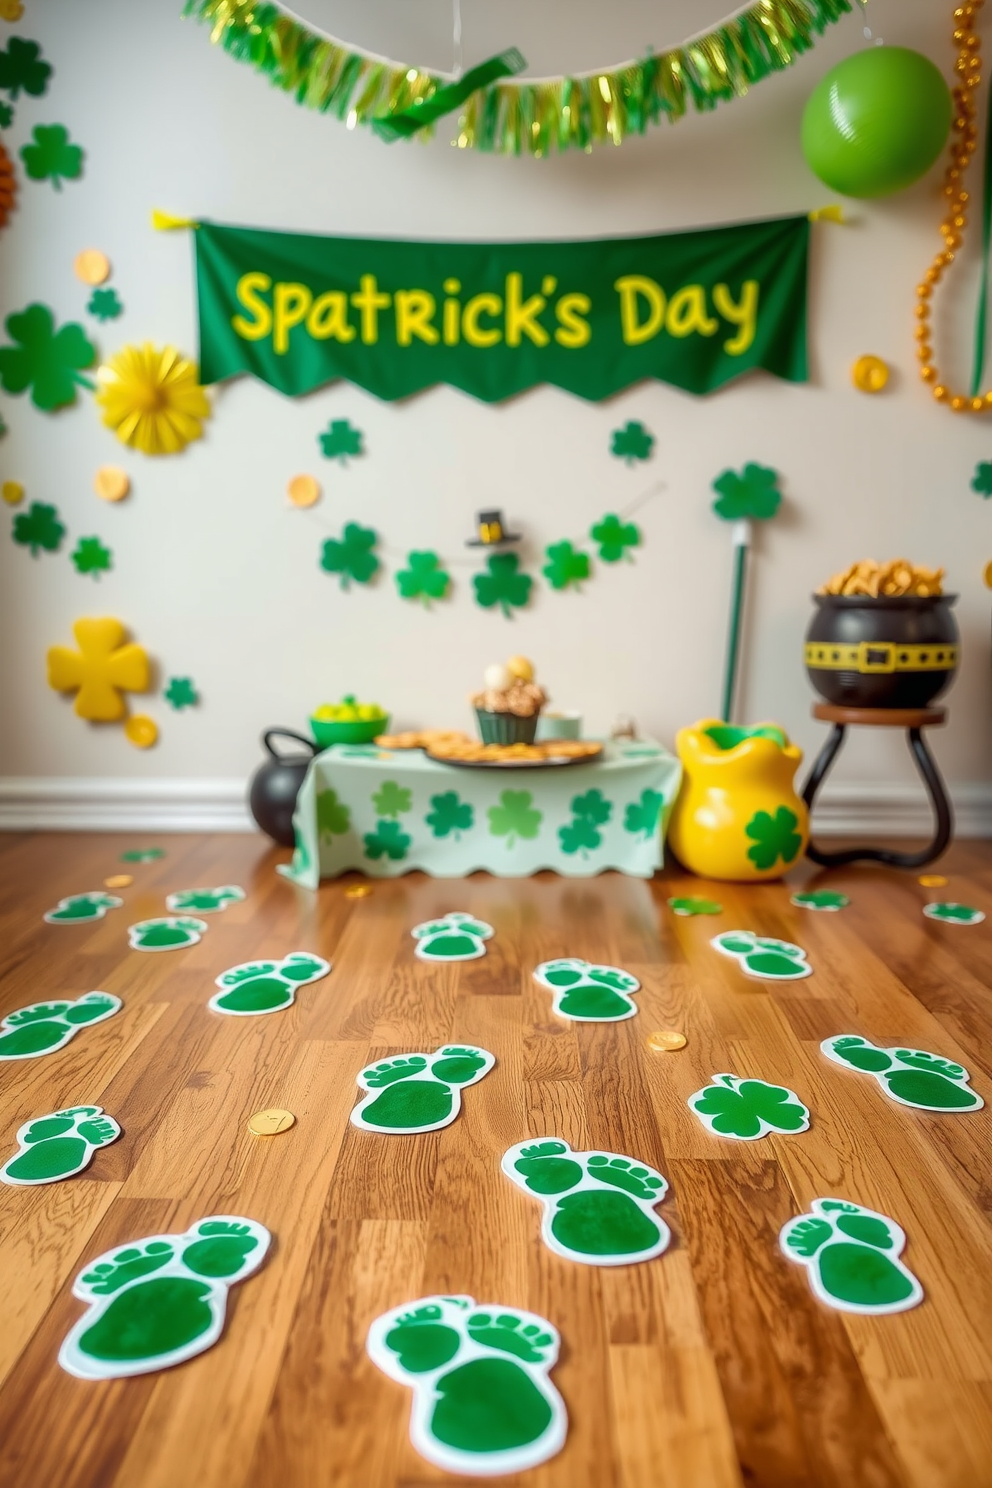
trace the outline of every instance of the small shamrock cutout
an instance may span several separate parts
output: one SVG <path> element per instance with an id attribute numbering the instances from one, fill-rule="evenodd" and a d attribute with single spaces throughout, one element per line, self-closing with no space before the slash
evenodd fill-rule
<path id="1" fill-rule="evenodd" d="M 20 393 L 30 387 L 32 400 L 38 408 L 47 411 L 75 402 L 77 382 L 91 388 L 90 381 L 80 375 L 80 369 L 90 367 L 96 359 L 96 351 L 79 324 L 69 322 L 56 332 L 52 311 L 42 304 L 36 303 L 6 318 L 5 327 L 15 345 L 0 348 L 0 383 L 7 392 Z"/>
<path id="2" fill-rule="evenodd" d="M 565 540 L 558 543 L 549 545 L 546 549 L 547 565 L 541 570 L 553 589 L 561 591 L 573 584 L 577 586 L 590 577 L 590 560 L 587 554 L 576 550 L 570 541 Z"/>
<path id="3" fill-rule="evenodd" d="M 412 790 L 401 787 L 395 782 L 386 781 L 372 797 L 372 803 L 376 812 L 379 817 L 394 817 L 410 811 L 412 802 Z"/>
<path id="4" fill-rule="evenodd" d="M 195 706 L 199 701 L 199 696 L 191 679 L 187 677 L 174 677 L 169 679 L 168 684 L 163 693 L 164 700 L 174 709 L 178 711 L 190 706 Z"/>
<path id="5" fill-rule="evenodd" d="M 819 891 L 798 892 L 792 895 L 790 901 L 793 905 L 816 911 L 836 912 L 850 904 L 850 897 L 838 892 L 823 890 Z"/>
<path id="6" fill-rule="evenodd" d="M 599 546 L 599 555 L 602 561 L 612 563 L 625 559 L 632 562 L 627 550 L 640 545 L 642 535 L 635 524 L 622 522 L 618 515 L 609 514 L 591 528 L 591 537 Z"/>
<path id="7" fill-rule="evenodd" d="M 92 574 L 98 578 L 101 572 L 109 570 L 112 565 L 111 551 L 103 545 L 98 537 L 85 537 L 79 539 L 77 546 L 71 555 L 72 562 L 80 574 Z"/>
<path id="8" fill-rule="evenodd" d="M 713 489 L 719 493 L 719 499 L 713 503 L 713 509 L 723 520 L 734 521 L 745 519 L 764 520 L 776 516 L 782 497 L 777 487 L 778 475 L 774 470 L 749 462 L 740 474 L 728 469 L 712 482 Z"/>
<path id="9" fill-rule="evenodd" d="M 755 844 L 748 849 L 747 855 L 759 870 L 764 871 L 772 868 L 780 857 L 785 864 L 791 863 L 797 856 L 802 846 L 802 837 L 796 829 L 799 821 L 794 812 L 785 807 L 779 807 L 773 817 L 766 811 L 758 811 L 745 827 L 746 836 Z"/>
<path id="10" fill-rule="evenodd" d="M 950 902 L 926 904 L 923 909 L 924 916 L 947 923 L 971 925 L 979 923 L 985 919 L 985 915 L 982 911 L 962 904 Z"/>
<path id="11" fill-rule="evenodd" d="M 624 459 L 629 466 L 633 466 L 636 461 L 643 461 L 649 459 L 655 440 L 654 436 L 640 422 L 630 421 L 623 428 L 612 432 L 611 454 Z"/>
<path id="12" fill-rule="evenodd" d="M 661 812 L 665 799 L 660 793 L 650 789 L 644 789 L 638 802 L 633 802 L 627 805 L 624 818 L 624 830 L 633 834 L 642 834 L 646 839 L 658 832 Z"/>
<path id="13" fill-rule="evenodd" d="M 36 42 L 18 37 L 12 37 L 5 51 L 0 51 L 0 91 L 7 92 L 12 100 L 17 98 L 21 90 L 33 97 L 40 97 L 45 93 L 52 67 L 41 59 L 41 48 Z"/>
<path id="14" fill-rule="evenodd" d="M 809 1126 L 809 1111 L 791 1090 L 756 1079 L 744 1079 L 728 1074 L 713 1075 L 711 1085 L 691 1095 L 687 1103 L 712 1133 L 742 1140 L 755 1140 L 771 1132 L 795 1133 L 807 1130 Z"/>
<path id="15" fill-rule="evenodd" d="M 450 575 L 443 567 L 437 554 L 430 551 L 410 551 L 407 557 L 408 569 L 397 572 L 396 581 L 400 595 L 406 599 L 420 599 L 425 606 L 429 608 L 430 600 L 444 598 L 451 584 Z"/>
<path id="16" fill-rule="evenodd" d="M 33 130 L 33 143 L 22 147 L 20 153 L 28 176 L 33 180 L 51 180 L 56 190 L 61 190 L 62 180 L 77 180 L 82 172 L 83 150 L 70 142 L 68 132 L 63 125 L 39 126 Z"/>
<path id="17" fill-rule="evenodd" d="M 316 799 L 317 833 L 320 838 L 345 835 L 350 829 L 350 809 L 338 799 L 336 791 L 332 789 L 326 789 L 317 793 Z"/>
<path id="18" fill-rule="evenodd" d="M 334 420 L 329 423 L 327 430 L 317 437 L 325 458 L 337 458 L 345 466 L 349 457 L 364 454 L 362 431 L 352 427 L 348 420 Z"/>
<path id="19" fill-rule="evenodd" d="M 114 319 L 121 315 L 124 308 L 113 287 L 95 288 L 86 307 L 89 314 L 102 322 Z"/>
<path id="20" fill-rule="evenodd" d="M 669 898 L 667 903 L 676 915 L 683 917 L 689 917 L 699 915 L 716 915 L 722 913 L 722 906 L 717 902 L 704 897 L 690 896 Z"/>
<path id="21" fill-rule="evenodd" d="M 7 128 L 13 123 L 14 117 L 14 110 L 7 102 L 0 101 L 0 128 Z"/>
<path id="22" fill-rule="evenodd" d="M 406 856 L 412 840 L 410 836 L 403 832 L 398 821 L 379 821 L 374 833 L 364 834 L 365 855 L 371 859 L 378 860 L 384 856 L 395 861 L 400 861 Z"/>
<path id="23" fill-rule="evenodd" d="M 348 589 L 350 580 L 363 584 L 369 583 L 379 568 L 380 562 L 374 551 L 378 541 L 378 534 L 372 529 L 366 529 L 355 523 L 347 523 L 341 539 L 330 539 L 324 543 L 321 567 L 327 572 L 340 575 L 342 588 Z"/>
<path id="24" fill-rule="evenodd" d="M 67 529 L 58 519 L 58 513 L 54 506 L 41 503 L 32 503 L 28 511 L 14 516 L 12 536 L 15 543 L 30 547 L 32 555 L 36 557 L 41 549 L 51 552 L 57 551 Z"/>
<path id="25" fill-rule="evenodd" d="M 992 496 L 992 461 L 987 462 L 980 462 L 976 467 L 974 476 L 971 482 L 971 489 L 985 498 Z"/>
<path id="26" fill-rule="evenodd" d="M 529 840 L 537 838 L 543 813 L 533 807 L 533 797 L 529 791 L 504 790 L 501 794 L 499 805 L 488 809 L 489 828 L 491 835 L 507 837 L 507 847 L 512 847 L 517 837 Z"/>
<path id="27" fill-rule="evenodd" d="M 484 608 L 492 608 L 498 605 L 507 618 L 512 618 L 511 607 L 518 608 L 526 606 L 533 581 L 529 575 L 519 572 L 519 557 L 513 553 L 494 553 L 487 558 L 487 572 L 474 575 L 473 580 L 477 603 Z"/>
<path id="28" fill-rule="evenodd" d="M 471 829 L 474 821 L 474 810 L 471 804 L 462 802 L 456 791 L 449 791 L 431 797 L 430 803 L 433 809 L 426 817 L 426 821 L 434 836 L 438 838 L 446 837 L 453 832 L 458 840 L 462 831 Z"/>

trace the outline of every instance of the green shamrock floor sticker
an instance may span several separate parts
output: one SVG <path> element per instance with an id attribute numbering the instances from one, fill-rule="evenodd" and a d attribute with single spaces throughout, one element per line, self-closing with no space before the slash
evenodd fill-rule
<path id="1" fill-rule="evenodd" d="M 129 927 L 128 931 L 130 948 L 138 950 L 152 952 L 163 952 L 196 945 L 209 927 L 202 919 L 185 917 L 163 917 L 143 921 Z"/>
<path id="2" fill-rule="evenodd" d="M 165 856 L 164 850 L 158 847 L 128 850 L 119 855 L 122 862 L 142 863 L 156 860 Z"/>
<path id="3" fill-rule="evenodd" d="M 368 1094 L 351 1112 L 351 1123 L 362 1130 L 391 1134 L 408 1134 L 438 1130 L 454 1121 L 461 1109 L 461 1090 L 477 1083 L 493 1068 L 495 1057 L 483 1049 L 472 1046 L 445 1045 L 432 1054 L 417 1053 L 385 1060 L 360 1072 L 357 1083 Z"/>
<path id="4" fill-rule="evenodd" d="M 46 923 L 56 924 L 89 922 L 103 918 L 109 909 L 122 907 L 124 900 L 101 891 L 93 891 L 67 897 L 60 900 L 55 908 L 46 912 L 43 918 Z"/>
<path id="5" fill-rule="evenodd" d="M 815 911 L 836 912 L 850 904 L 850 898 L 842 893 L 830 891 L 795 892 L 790 898 L 790 904 Z"/>
<path id="6" fill-rule="evenodd" d="M 58 1355 L 61 1367 L 79 1378 L 91 1380 L 127 1377 L 170 1367 L 198 1355 L 215 1343 L 223 1331 L 228 1288 L 256 1271 L 264 1259 L 272 1237 L 262 1225 L 239 1216 L 215 1215 L 201 1221 L 182 1234 L 159 1234 L 101 1254 L 76 1278 L 72 1294 L 89 1307 L 67 1336 Z"/>
<path id="7" fill-rule="evenodd" d="M 97 1105 L 60 1110 L 32 1120 L 21 1126 L 15 1136 L 20 1150 L 0 1168 L 0 1181 L 13 1186 L 36 1186 L 54 1182 L 76 1175 L 88 1166 L 95 1151 L 115 1141 L 121 1134 L 121 1127 Z"/>
<path id="8" fill-rule="evenodd" d="M 668 1189 L 667 1180 L 653 1168 L 621 1154 L 594 1150 L 575 1152 L 561 1139 L 541 1139 L 516 1144 L 503 1155 L 501 1170 L 519 1187 L 543 1201 L 542 1239 L 547 1247 L 561 1257 L 591 1265 L 614 1266 L 649 1260 L 665 1251 L 671 1239 L 669 1228 L 653 1211 Z"/>
<path id="9" fill-rule="evenodd" d="M 186 890 L 169 894 L 166 898 L 166 906 L 171 913 L 195 912 L 201 914 L 223 911 L 232 903 L 243 901 L 246 897 L 243 889 L 233 884 L 212 889 L 206 888 Z"/>
<path id="10" fill-rule="evenodd" d="M 257 1016 L 282 1010 L 294 1003 L 297 988 L 323 978 L 331 971 L 331 963 L 307 952 L 293 952 L 280 960 L 245 963 L 230 969 L 217 977 L 215 983 L 221 990 L 210 999 L 208 1006 L 212 1011 L 237 1016 Z"/>
<path id="11" fill-rule="evenodd" d="M 704 897 L 689 896 L 681 898 L 669 898 L 667 902 L 669 906 L 676 915 L 687 917 L 699 915 L 717 915 L 723 912 L 721 905 L 717 902 Z"/>
<path id="12" fill-rule="evenodd" d="M 791 1090 L 756 1079 L 748 1079 L 722 1073 L 711 1076 L 711 1085 L 690 1095 L 687 1103 L 705 1127 L 713 1134 L 740 1140 L 756 1140 L 771 1133 L 797 1133 L 809 1129 L 809 1110 Z"/>
<path id="13" fill-rule="evenodd" d="M 966 905 L 950 902 L 944 903 L 929 903 L 923 907 L 923 913 L 926 917 L 949 924 L 970 925 L 982 922 L 985 918 L 984 912 Z"/>
<path id="14" fill-rule="evenodd" d="M 592 964 L 577 958 L 561 958 L 540 964 L 533 974 L 536 980 L 554 993 L 553 1013 L 572 1021 L 593 1022 L 616 1022 L 635 1016 L 638 1010 L 630 995 L 640 989 L 639 981 L 624 970 L 609 966 Z"/>
<path id="15" fill-rule="evenodd" d="M 471 1296 L 430 1296 L 399 1307 L 373 1321 L 366 1344 L 370 1359 L 389 1377 L 413 1391 L 410 1432 L 413 1448 L 430 1463 L 452 1473 L 485 1477 L 521 1472 L 551 1458 L 563 1447 L 567 1433 L 567 1415 L 563 1401 L 548 1376 L 557 1359 L 560 1341 L 556 1329 L 542 1317 L 520 1309 L 509 1310 L 495 1304 L 477 1305 Z"/>
<path id="16" fill-rule="evenodd" d="M 417 940 L 416 953 L 418 958 L 428 961 L 466 961 L 479 958 L 487 954 L 484 942 L 494 935 L 493 927 L 464 912 L 450 912 L 437 919 L 417 925 L 410 934 Z"/>
<path id="17" fill-rule="evenodd" d="M 123 1004 L 117 996 L 94 990 L 74 1001 L 64 1000 L 33 1004 L 9 1013 L 0 1021 L 0 1061 L 38 1057 L 61 1049 L 83 1027 L 105 1020 L 119 1011 Z"/>
<path id="18" fill-rule="evenodd" d="M 736 958 L 741 968 L 747 975 L 764 980 L 797 980 L 809 977 L 813 970 L 806 960 L 806 953 L 794 944 L 772 938 L 759 937 L 748 931 L 730 931 L 713 938 L 710 944 L 723 954 Z"/>
<path id="19" fill-rule="evenodd" d="M 811 1213 L 789 1220 L 780 1233 L 781 1250 L 790 1259 L 806 1266 L 814 1295 L 827 1306 L 846 1312 L 870 1315 L 883 1315 L 908 1310 L 923 1301 L 923 1288 L 899 1258 L 907 1240 L 902 1228 L 886 1216 L 853 1203 L 830 1198 L 817 1198 L 811 1202 Z"/>
<path id="20" fill-rule="evenodd" d="M 835 1063 L 873 1076 L 886 1094 L 900 1104 L 919 1109 L 943 1112 L 978 1110 L 984 1106 L 984 1099 L 969 1087 L 970 1073 L 960 1065 L 926 1051 L 899 1047 L 883 1048 L 855 1035 L 838 1035 L 823 1041 L 820 1046 L 822 1053 Z"/>

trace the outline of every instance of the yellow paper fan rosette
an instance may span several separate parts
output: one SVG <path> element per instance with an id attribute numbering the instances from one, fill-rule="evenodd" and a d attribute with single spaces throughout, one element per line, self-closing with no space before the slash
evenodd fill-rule
<path id="1" fill-rule="evenodd" d="M 97 370 L 97 402 L 103 411 L 103 421 L 122 442 L 148 455 L 174 454 L 202 435 L 201 421 L 210 415 L 210 405 L 205 390 L 199 385 L 197 365 L 170 346 L 161 349 L 147 343 L 141 346 L 125 346 Z"/>

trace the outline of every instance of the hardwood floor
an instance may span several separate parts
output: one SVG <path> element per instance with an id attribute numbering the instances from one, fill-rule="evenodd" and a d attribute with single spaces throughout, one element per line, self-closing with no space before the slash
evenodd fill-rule
<path id="1" fill-rule="evenodd" d="M 552 1375 L 570 1414 L 567 1446 L 552 1461 L 510 1479 L 540 1488 L 834 1488 L 984 1488 L 992 1473 L 992 845 L 959 843 L 940 866 L 950 882 L 939 894 L 990 912 L 976 929 L 935 924 L 920 913 L 929 895 L 912 874 L 864 868 L 817 876 L 853 899 L 839 915 L 791 907 L 788 886 L 703 885 L 670 871 L 652 884 L 622 878 L 435 881 L 412 875 L 348 899 L 342 880 L 310 894 L 275 876 L 279 853 L 255 837 L 162 837 L 163 860 L 130 866 L 118 861 L 131 837 L 65 834 L 0 837 L 0 1011 L 99 988 L 123 998 L 123 1010 L 45 1058 L 0 1063 L 0 1162 L 13 1154 L 18 1126 L 67 1104 L 100 1103 L 124 1130 L 77 1178 L 39 1188 L 0 1187 L 0 1484 L 13 1488 L 404 1488 L 452 1480 L 409 1446 L 410 1394 L 366 1358 L 367 1327 L 384 1310 L 438 1292 L 536 1311 L 559 1328 L 563 1353 Z M 247 1215 L 275 1237 L 265 1266 L 231 1291 L 222 1341 L 186 1365 L 131 1379 L 89 1383 L 58 1368 L 58 1347 L 84 1309 L 70 1291 L 78 1271 L 111 1246 L 187 1226 L 210 1213 Z M 500 1174 L 502 1152 L 530 1135 L 630 1154 L 656 1167 L 672 1185 L 658 1212 L 674 1231 L 670 1250 L 646 1264 L 599 1269 L 558 1258 L 539 1241 L 540 1205 Z M 888 1318 L 840 1314 L 814 1300 L 806 1270 L 780 1254 L 778 1230 L 819 1195 L 851 1199 L 893 1217 L 909 1236 L 904 1260 L 926 1289 L 922 1306 Z M 465 1094 L 460 1117 L 445 1130 L 400 1138 L 369 1134 L 349 1125 L 358 1072 L 372 1059 L 434 1048 L 453 1039 L 493 1051 L 497 1067 Z M 874 1080 L 831 1065 L 818 1050 L 825 1036 L 850 1032 L 931 1050 L 965 1064 L 987 1107 L 972 1115 L 932 1115 L 887 1101 Z M 810 1131 L 743 1144 L 708 1135 L 685 1101 L 719 1071 L 763 1077 L 795 1089 L 813 1112 Z M 637 1017 L 613 1026 L 562 1022 L 531 974 L 538 962 L 564 954 L 615 964 L 641 978 Z M 206 1010 L 216 974 L 238 963 L 301 949 L 334 961 L 330 977 L 299 990 L 294 1007 L 268 1018 L 223 1018 Z M 248 898 L 211 917 L 201 944 L 152 956 L 127 949 L 127 925 L 164 912 L 167 891 L 240 882 Z M 725 928 L 751 928 L 804 945 L 816 974 L 799 983 L 751 981 L 707 943 Z M 445 967 L 414 959 L 411 926 L 453 908 L 473 911 L 497 928 L 484 959 Z M 44 925 L 43 911 L 123 870 L 134 874 L 123 908 L 88 926 Z M 712 893 L 725 907 L 721 918 L 675 918 L 664 902 L 675 891 Z M 297 1125 L 279 1137 L 253 1138 L 245 1121 L 266 1105 L 291 1109 Z M 680 1053 L 651 1053 L 646 1039 L 656 1029 L 683 1030 L 689 1042 Z"/>

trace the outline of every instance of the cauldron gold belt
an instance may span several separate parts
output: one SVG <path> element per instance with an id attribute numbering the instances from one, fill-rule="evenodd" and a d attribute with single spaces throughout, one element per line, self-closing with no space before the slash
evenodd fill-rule
<path id="1" fill-rule="evenodd" d="M 851 645 L 811 642 L 805 643 L 804 654 L 805 663 L 809 668 L 852 671 L 869 674 L 876 673 L 914 672 L 955 669 L 957 662 L 958 646 L 941 643 L 900 645 L 892 642 L 867 642 Z"/>

